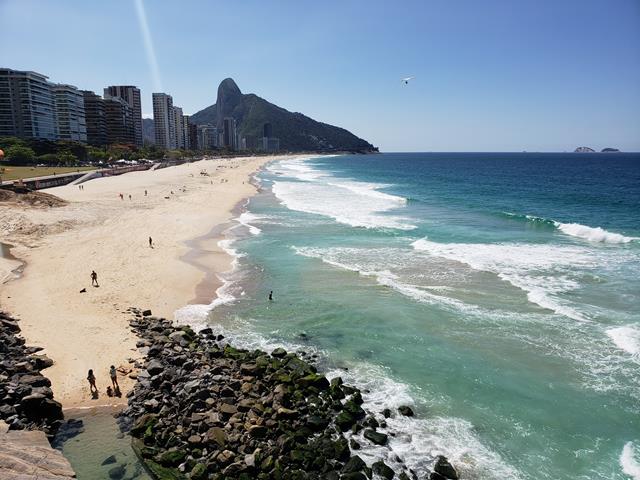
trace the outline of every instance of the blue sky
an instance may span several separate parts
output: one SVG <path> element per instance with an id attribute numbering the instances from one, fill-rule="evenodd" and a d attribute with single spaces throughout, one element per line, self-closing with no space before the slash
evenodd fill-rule
<path id="1" fill-rule="evenodd" d="M 143 1 L 158 66 L 161 86 L 187 114 L 214 103 L 218 84 L 225 76 L 234 78 L 244 93 L 253 92 L 289 110 L 302 112 L 318 120 L 342 126 L 388 151 L 565 151 L 583 145 L 599 149 L 609 146 L 640 152 L 640 0 L 557 0 L 321 1 Z M 137 84 L 143 91 L 143 112 L 150 113 L 154 80 L 134 0 L 87 1 L 83 0 L 0 0 L 0 66 L 44 72 L 52 80 L 99 92 L 108 84 Z M 411 75 L 417 78 L 407 86 L 401 85 L 400 78 Z"/>

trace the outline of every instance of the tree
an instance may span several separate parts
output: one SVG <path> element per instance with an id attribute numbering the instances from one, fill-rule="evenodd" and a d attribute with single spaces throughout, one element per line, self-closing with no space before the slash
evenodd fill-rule
<path id="1" fill-rule="evenodd" d="M 78 158 L 72 152 L 68 151 L 62 151 L 57 155 L 59 163 L 66 166 L 73 166 L 78 164 Z"/>
<path id="2" fill-rule="evenodd" d="M 18 145 L 14 145 L 9 147 L 5 153 L 8 162 L 18 165 L 25 165 L 30 164 L 34 162 L 36 158 L 33 149 L 25 146 Z"/>

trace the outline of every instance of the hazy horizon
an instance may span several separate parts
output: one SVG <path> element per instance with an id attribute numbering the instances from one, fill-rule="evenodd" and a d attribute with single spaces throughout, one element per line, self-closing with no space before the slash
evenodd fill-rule
<path id="1" fill-rule="evenodd" d="M 259 2 L 227 3 L 116 0 L 105 4 L 74 1 L 0 0 L 0 49 L 3 67 L 41 72 L 57 83 L 67 83 L 102 94 L 105 85 L 134 84 L 142 89 L 143 114 L 151 115 L 151 93 L 160 90 L 172 95 L 175 103 L 190 115 L 214 103 L 219 82 L 231 76 L 244 93 L 254 93 L 279 106 L 346 129 L 388 152 L 521 152 L 565 152 L 584 145 L 598 151 L 608 146 L 625 151 L 640 151 L 640 3 L 630 0 L 611 3 L 597 1 L 531 2 L 517 5 L 505 1 L 463 2 L 455 6 L 446 1 L 409 2 L 400 6 L 385 2 L 332 2 L 316 5 L 284 1 L 273 5 Z M 416 76 L 407 86 L 400 81 L 405 76 Z M 24 24 L 31 26 L 25 36 Z"/>

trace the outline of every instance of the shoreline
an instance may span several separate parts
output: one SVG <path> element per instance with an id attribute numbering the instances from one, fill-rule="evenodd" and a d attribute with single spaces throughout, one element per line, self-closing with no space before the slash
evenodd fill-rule
<path id="1" fill-rule="evenodd" d="M 124 405 L 133 381 L 128 374 L 139 358 L 124 312 L 131 305 L 143 303 L 151 306 L 154 313 L 172 318 L 175 311 L 204 299 L 210 304 L 217 296 L 217 290 L 225 284 L 219 276 L 231 270 L 234 258 L 219 244 L 236 211 L 258 190 L 251 177 L 266 163 L 285 156 L 204 160 L 153 171 L 134 172 L 118 177 L 107 177 L 86 182 L 83 192 L 75 186 L 58 187 L 47 191 L 69 202 L 63 206 L 52 208 L 12 208 L 0 204 L 0 220 L 14 216 L 16 220 L 13 231 L 0 231 L 2 241 L 15 245 L 13 252 L 25 265 L 22 277 L 0 286 L 0 306 L 11 314 L 22 319 L 23 333 L 29 343 L 41 345 L 56 363 L 46 372 L 52 381 L 54 393 L 65 409 L 103 405 Z M 101 396 L 100 400 L 91 400 L 85 378 L 88 367 L 95 370 L 100 391 L 104 391 L 108 381 L 107 371 L 110 363 L 122 368 L 120 398 Z M 99 273 L 100 288 L 91 288 L 87 277 L 92 268 Z M 155 249 L 146 246 L 146 235 L 153 236 Z M 125 199 L 118 198 L 119 192 L 124 192 Z M 153 195 L 142 195 L 147 188 Z M 199 175 L 204 169 L 209 173 L 205 176 Z M 84 286 L 86 293 L 77 294 Z"/>

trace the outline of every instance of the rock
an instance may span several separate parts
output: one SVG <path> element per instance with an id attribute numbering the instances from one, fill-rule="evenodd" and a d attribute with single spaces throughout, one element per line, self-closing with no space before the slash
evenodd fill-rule
<path id="1" fill-rule="evenodd" d="M 413 417 L 414 415 L 414 413 L 411 407 L 403 405 L 398 408 L 398 412 L 402 415 L 404 416 Z"/>
<path id="2" fill-rule="evenodd" d="M 126 470 L 125 466 L 121 465 L 117 465 L 117 466 L 111 468 L 108 472 L 109 478 L 110 478 L 114 480 L 118 480 L 122 479 L 125 475 L 126 474 Z"/>
<path id="3" fill-rule="evenodd" d="M 391 416 L 391 410 L 389 408 L 385 408 L 382 412 L 383 416 L 386 418 L 390 418 Z"/>
<path id="4" fill-rule="evenodd" d="M 343 432 L 348 430 L 355 424 L 356 420 L 352 415 L 345 411 L 338 414 L 335 420 L 336 425 L 340 428 Z"/>
<path id="5" fill-rule="evenodd" d="M 359 472 L 363 470 L 366 466 L 365 462 L 358 456 L 354 455 L 348 460 L 342 469 L 342 472 L 345 473 Z"/>
<path id="6" fill-rule="evenodd" d="M 284 358 L 287 354 L 286 350 L 285 350 L 282 348 L 275 348 L 271 353 L 272 356 L 276 358 Z"/>
<path id="7" fill-rule="evenodd" d="M 223 403 L 219 408 L 219 411 L 225 414 L 231 415 L 236 414 L 238 410 L 236 406 L 227 403 Z"/>
<path id="8" fill-rule="evenodd" d="M 439 474 L 445 478 L 451 480 L 458 480 L 458 473 L 445 456 L 439 455 L 433 468 L 434 472 Z"/>
<path id="9" fill-rule="evenodd" d="M 373 473 L 386 479 L 386 480 L 390 480 L 394 478 L 395 472 L 381 460 L 373 463 L 372 468 Z"/>
<path id="10" fill-rule="evenodd" d="M 116 463 L 116 459 L 115 455 L 111 455 L 105 459 L 101 464 L 102 466 L 110 464 Z"/>
<path id="11" fill-rule="evenodd" d="M 375 444 L 380 445 L 386 445 L 388 441 L 388 435 L 378 432 L 377 432 L 372 429 L 365 429 L 363 436 L 370 441 Z"/>
<path id="12" fill-rule="evenodd" d="M 218 427 L 211 427 L 207 432 L 205 438 L 206 442 L 210 443 L 214 442 L 218 444 L 220 447 L 224 447 L 226 443 L 226 433 L 222 428 Z"/>
<path id="13" fill-rule="evenodd" d="M 41 375 L 24 375 L 19 378 L 19 383 L 28 385 L 32 387 L 40 387 L 44 386 L 49 387 L 51 386 L 51 382 L 45 377 Z"/>
<path id="14" fill-rule="evenodd" d="M 164 366 L 160 362 L 156 360 L 152 360 L 147 364 L 146 369 L 149 373 L 150 375 L 154 376 L 159 374 L 163 372 L 164 370 Z"/>
<path id="15" fill-rule="evenodd" d="M 150 316 L 152 315 L 152 311 L 148 309 L 147 310 L 143 310 L 142 313 L 143 316 Z"/>
<path id="16" fill-rule="evenodd" d="M 266 434 L 268 429 L 264 426 L 258 425 L 253 425 L 249 427 L 248 431 L 250 436 L 257 438 L 263 438 Z"/>
<path id="17" fill-rule="evenodd" d="M 34 355 L 29 358 L 31 362 L 37 370 L 45 369 L 53 365 L 53 361 L 45 355 Z"/>
<path id="18" fill-rule="evenodd" d="M 193 468 L 189 474 L 189 478 L 193 480 L 206 480 L 208 475 L 207 474 L 207 468 L 205 464 L 201 463 L 197 463 Z"/>
<path id="19" fill-rule="evenodd" d="M 176 449 L 170 449 L 161 454 L 158 460 L 160 464 L 167 466 L 176 466 L 183 462 L 186 457 L 186 452 L 182 450 Z"/>

